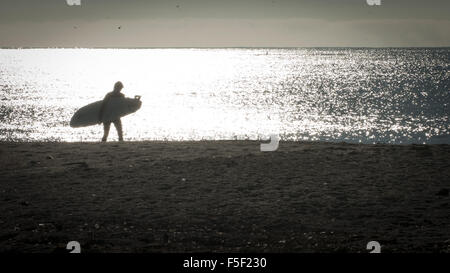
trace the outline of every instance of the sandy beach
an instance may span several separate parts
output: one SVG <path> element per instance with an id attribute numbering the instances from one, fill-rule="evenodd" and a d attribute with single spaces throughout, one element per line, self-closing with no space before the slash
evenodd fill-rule
<path id="1" fill-rule="evenodd" d="M 65 248 L 68 241 L 79 241 L 83 252 L 358 252 L 367 253 L 366 244 L 374 240 L 380 242 L 383 252 L 450 252 L 450 145 L 363 145 L 339 143 L 301 142 L 281 142 L 278 151 L 261 153 L 259 141 L 201 141 L 196 142 L 54 143 L 0 143 L 0 252 L 66 252 Z"/>

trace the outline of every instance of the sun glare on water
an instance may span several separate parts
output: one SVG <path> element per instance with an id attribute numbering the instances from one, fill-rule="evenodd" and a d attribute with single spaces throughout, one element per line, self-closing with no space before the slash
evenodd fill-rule
<path id="1" fill-rule="evenodd" d="M 1 90 L 0 127 L 2 140 L 43 141 L 98 141 L 102 134 L 102 125 L 73 129 L 68 126 L 71 117 L 76 110 L 89 103 L 100 100 L 112 89 L 115 82 L 121 80 L 125 86 L 122 92 L 129 98 L 141 94 L 142 106 L 138 112 L 122 118 L 126 140 L 167 140 L 264 139 L 275 132 L 284 139 L 403 143 L 428 141 L 439 138 L 445 142 L 449 133 L 448 111 L 449 95 L 441 89 L 450 76 L 436 69 L 443 67 L 448 50 L 435 55 L 424 52 L 395 52 L 362 50 L 314 49 L 34 49 L 30 50 L 0 50 L 0 84 Z M 116 139 L 114 129 L 109 136 Z M 414 62 L 413 67 L 407 61 Z"/>

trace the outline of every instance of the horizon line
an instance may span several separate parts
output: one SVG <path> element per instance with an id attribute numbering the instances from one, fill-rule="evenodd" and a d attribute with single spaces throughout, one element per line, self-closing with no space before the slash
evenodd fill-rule
<path id="1" fill-rule="evenodd" d="M 407 49 L 437 49 L 450 48 L 450 44 L 449 46 L 226 46 L 222 47 L 218 46 L 204 46 L 206 47 L 198 46 L 193 47 L 185 46 L 178 46 L 173 47 L 169 46 L 152 46 L 146 47 L 142 46 L 134 47 L 57 47 L 59 46 L 51 47 L 32 47 L 34 46 L 26 47 L 18 47 L 10 46 L 0 47 L 0 49 L 297 49 L 320 48 L 325 48 L 348 49 L 346 48 L 355 49 L 400 49 L 398 48 Z"/>

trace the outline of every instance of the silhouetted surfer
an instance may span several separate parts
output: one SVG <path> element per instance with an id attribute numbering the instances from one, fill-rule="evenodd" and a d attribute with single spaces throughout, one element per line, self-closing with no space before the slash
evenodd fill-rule
<path id="1" fill-rule="evenodd" d="M 124 98 L 124 94 L 120 92 L 123 88 L 123 84 L 119 81 L 115 83 L 113 91 L 106 94 L 101 107 L 99 115 L 99 121 L 103 120 L 102 119 L 105 106 L 108 100 L 112 98 L 117 97 Z M 119 141 L 123 141 L 122 122 L 121 124 L 120 116 L 119 118 L 113 121 L 112 122 L 114 125 L 117 131 L 119 139 Z M 104 128 L 104 134 L 102 140 L 102 142 L 106 142 L 109 133 L 111 122 L 104 122 L 103 124 Z"/>

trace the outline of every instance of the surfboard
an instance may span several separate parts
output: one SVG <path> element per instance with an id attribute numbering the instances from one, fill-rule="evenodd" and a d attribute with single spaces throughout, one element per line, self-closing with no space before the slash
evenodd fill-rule
<path id="1" fill-rule="evenodd" d="M 74 128 L 90 126 L 98 124 L 100 122 L 111 122 L 119 118 L 130 114 L 135 112 L 140 109 L 142 103 L 140 100 L 140 96 L 135 96 L 135 98 L 111 98 L 107 101 L 104 109 L 103 116 L 101 121 L 99 121 L 99 114 L 103 101 L 98 101 L 87 105 L 81 108 L 75 112 L 70 121 L 70 126 Z"/>

